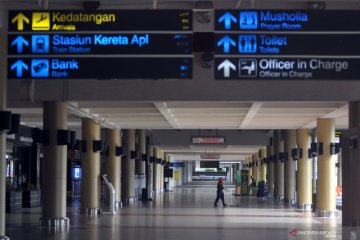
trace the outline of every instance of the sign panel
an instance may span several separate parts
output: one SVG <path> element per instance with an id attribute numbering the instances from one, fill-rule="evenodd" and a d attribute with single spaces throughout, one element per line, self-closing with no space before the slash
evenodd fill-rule
<path id="1" fill-rule="evenodd" d="M 191 142 L 191 144 L 225 144 L 225 137 L 192 137 Z"/>
<path id="2" fill-rule="evenodd" d="M 249 193 L 249 171 L 247 170 L 241 170 L 241 195 L 248 195 Z"/>
<path id="3" fill-rule="evenodd" d="M 360 73 L 360 58 L 319 58 L 315 57 L 303 58 L 263 58 L 259 57 L 249 58 L 245 57 L 217 58 L 215 60 L 215 79 L 266 80 L 272 79 L 276 80 L 294 80 L 298 79 L 303 80 L 355 80 L 359 79 Z"/>
<path id="4" fill-rule="evenodd" d="M 308 10 L 215 10 L 215 30 L 218 31 L 290 31 L 312 31 L 316 32 L 323 31 L 334 31 L 338 32 L 353 31 L 360 31 L 360 23 L 359 19 L 360 11 L 338 10 L 328 10 L 324 11 Z"/>
<path id="5" fill-rule="evenodd" d="M 215 10 L 215 17 L 215 63 L 215 79 L 250 79 L 309 80 L 359 80 L 359 71 L 356 66 L 360 63 L 360 49 L 358 45 L 360 38 L 360 23 L 357 19 L 360 14 L 360 11 L 338 10 L 315 11 L 311 10 Z"/>
<path id="6" fill-rule="evenodd" d="M 174 170 L 174 176 L 175 174 L 174 179 L 176 181 L 180 180 L 180 175 L 181 177 L 180 172 L 180 170 Z"/>
<path id="7" fill-rule="evenodd" d="M 128 33 L 124 34 L 104 34 L 100 33 L 98 34 L 24 34 L 20 35 L 16 34 L 10 34 L 8 44 L 8 55 L 24 54 L 45 55 L 50 54 L 55 55 L 78 54 L 104 54 L 108 55 L 121 54 L 192 54 L 192 34 L 162 34 L 140 33 L 132 34 Z"/>
<path id="8" fill-rule="evenodd" d="M 304 34 L 248 34 L 215 34 L 215 54 L 263 55 L 328 55 L 347 55 L 360 56 L 360 49 L 358 45 L 360 41 L 360 34 L 345 34 L 341 35 L 337 34 L 320 34 L 316 35 Z"/>
<path id="9" fill-rule="evenodd" d="M 192 31 L 192 10 L 102 10 L 90 11 L 72 10 L 32 11 L 22 10 L 24 11 L 9 11 L 9 23 L 8 28 L 9 32 L 22 31 L 34 31 L 36 32 L 49 31 L 53 32 L 58 31 L 84 31 L 97 32 L 120 31 Z"/>
<path id="10" fill-rule="evenodd" d="M 220 154 L 218 153 L 201 153 L 200 156 L 201 159 L 220 159 Z"/>
<path id="11" fill-rule="evenodd" d="M 8 70 L 8 79 L 26 79 L 30 78 L 41 79 L 192 79 L 192 10 L 101 10 L 91 11 L 73 10 L 31 11 L 25 10 L 23 11 L 9 11 Z"/>
<path id="12" fill-rule="evenodd" d="M 139 78 L 150 79 L 190 79 L 192 76 L 192 58 L 173 58 L 169 57 L 159 58 L 146 57 L 141 58 L 131 57 L 124 58 L 94 57 L 77 57 L 72 58 L 8 58 L 8 79 L 15 79 L 41 78 L 52 79 L 59 79 L 63 78 L 70 79 L 135 79 Z"/>

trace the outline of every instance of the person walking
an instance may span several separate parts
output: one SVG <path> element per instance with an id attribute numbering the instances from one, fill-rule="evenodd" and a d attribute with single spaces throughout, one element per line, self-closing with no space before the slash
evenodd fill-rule
<path id="1" fill-rule="evenodd" d="M 221 178 L 220 177 L 217 185 L 217 196 L 214 203 L 214 207 L 215 207 L 219 206 L 217 204 L 219 200 L 220 199 L 221 199 L 223 206 L 226 207 L 227 205 L 226 203 L 225 205 L 224 196 L 223 190 L 224 188 L 223 183 L 223 179 Z"/>

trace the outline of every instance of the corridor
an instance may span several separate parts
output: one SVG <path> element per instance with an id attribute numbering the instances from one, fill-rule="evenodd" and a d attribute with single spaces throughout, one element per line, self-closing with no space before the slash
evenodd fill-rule
<path id="1" fill-rule="evenodd" d="M 221 204 L 216 208 L 212 207 L 215 196 L 215 185 L 199 185 L 191 184 L 177 187 L 173 191 L 160 194 L 152 201 L 144 203 L 140 201 L 132 205 L 121 208 L 115 216 L 103 214 L 98 217 L 92 217 L 78 214 L 79 201 L 69 203 L 68 214 L 72 226 L 67 230 L 56 231 L 52 229 L 38 227 L 41 214 L 41 208 L 30 209 L 24 209 L 20 212 L 7 214 L 7 230 L 12 239 L 25 239 L 29 240 L 46 239 L 68 239 L 105 240 L 109 239 L 140 240 L 146 239 L 153 240 L 192 240 L 205 239 L 209 240 L 248 239 L 341 239 L 341 211 L 336 219 L 320 218 L 314 218 L 312 212 L 303 213 L 290 206 L 285 208 L 283 203 L 270 200 L 264 200 L 246 196 L 238 197 L 233 196 L 234 189 L 232 185 L 226 183 L 225 192 L 225 199 L 229 207 L 223 208 Z"/>

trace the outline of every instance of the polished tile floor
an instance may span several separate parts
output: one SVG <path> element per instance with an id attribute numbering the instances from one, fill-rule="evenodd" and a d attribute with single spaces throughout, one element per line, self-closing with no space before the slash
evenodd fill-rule
<path id="1" fill-rule="evenodd" d="M 28 240 L 49 239 L 57 239 L 106 240 L 110 239 L 127 240 L 219 240 L 250 239 L 341 239 L 341 210 L 339 218 L 331 219 L 314 218 L 312 213 L 306 213 L 300 212 L 289 206 L 285 207 L 282 202 L 276 202 L 272 200 L 263 200 L 252 197 L 233 197 L 234 189 L 230 186 L 226 189 L 225 198 L 230 207 L 223 208 L 220 203 L 218 208 L 213 207 L 216 186 L 208 186 L 191 185 L 176 188 L 173 192 L 162 193 L 153 201 L 144 203 L 140 202 L 120 209 L 116 215 L 102 215 L 98 217 L 91 217 L 77 214 L 79 202 L 73 202 L 68 209 L 68 216 L 72 222 L 69 229 L 60 231 L 55 229 L 40 228 L 38 224 L 42 209 L 24 209 L 20 212 L 12 213 L 7 215 L 6 233 L 13 240 L 24 239 Z"/>

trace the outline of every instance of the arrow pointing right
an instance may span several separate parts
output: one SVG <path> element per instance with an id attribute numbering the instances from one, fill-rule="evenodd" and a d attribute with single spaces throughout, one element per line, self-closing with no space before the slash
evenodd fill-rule
<path id="1" fill-rule="evenodd" d="M 17 53 L 22 53 L 23 51 L 23 45 L 28 46 L 29 46 L 29 42 L 23 37 L 20 35 L 12 41 L 11 46 L 12 46 L 16 45 L 17 47 Z"/>
<path id="2" fill-rule="evenodd" d="M 24 30 L 24 22 L 28 24 L 31 22 L 29 20 L 24 14 L 20 13 L 18 14 L 13 18 L 11 22 L 12 22 L 12 24 L 16 23 L 17 21 L 17 30 L 21 31 Z"/>
<path id="3" fill-rule="evenodd" d="M 28 65 L 24 63 L 21 59 L 20 59 L 15 62 L 15 63 L 11 65 L 11 71 L 15 70 L 16 68 L 16 76 L 20 78 L 21 76 L 22 78 L 23 73 L 23 69 L 28 70 Z"/>
<path id="4" fill-rule="evenodd" d="M 217 70 L 219 71 L 223 69 L 224 73 L 224 77 L 230 77 L 230 69 L 234 70 L 234 71 L 236 70 L 236 66 L 230 61 L 227 59 L 222 62 L 222 63 L 218 65 Z"/>

